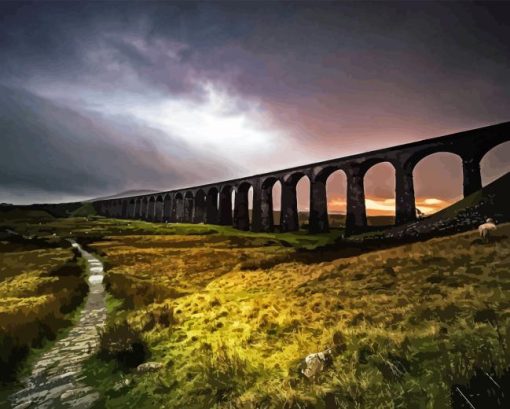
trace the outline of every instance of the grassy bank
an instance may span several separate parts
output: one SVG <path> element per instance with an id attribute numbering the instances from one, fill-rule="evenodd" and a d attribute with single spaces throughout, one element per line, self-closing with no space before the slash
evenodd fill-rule
<path id="1" fill-rule="evenodd" d="M 52 244 L 39 239 L 29 240 L 15 236 L 0 241 L 0 381 L 7 381 L 15 379 L 18 366 L 33 347 L 41 347 L 45 340 L 53 340 L 59 330 L 68 324 L 69 315 L 81 302 L 87 291 L 88 287 L 83 277 L 84 267 L 74 253 L 68 243 L 57 244 L 54 239 Z"/>

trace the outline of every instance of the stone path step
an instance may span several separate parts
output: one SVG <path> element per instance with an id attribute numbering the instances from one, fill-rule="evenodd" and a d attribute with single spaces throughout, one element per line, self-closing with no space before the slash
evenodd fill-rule
<path id="1" fill-rule="evenodd" d="M 26 387 L 10 396 L 11 407 L 15 409 L 35 408 L 40 409 L 62 409 L 66 408 L 81 409 L 90 409 L 100 397 L 98 393 L 83 383 L 83 377 L 79 376 L 83 362 L 89 358 L 97 350 L 99 343 L 98 329 L 104 326 L 106 318 L 105 297 L 103 282 L 103 265 L 96 257 L 81 248 L 76 242 L 72 242 L 73 247 L 77 248 L 87 262 L 88 270 L 88 282 L 90 291 L 78 321 L 65 338 L 55 343 L 53 347 L 42 356 L 34 366 L 30 376 L 23 381 Z"/>

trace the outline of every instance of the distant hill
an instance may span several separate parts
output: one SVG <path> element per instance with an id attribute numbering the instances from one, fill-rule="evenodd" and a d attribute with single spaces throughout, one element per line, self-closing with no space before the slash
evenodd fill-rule
<path id="1" fill-rule="evenodd" d="M 130 190 L 122 192 L 113 195 L 95 198 L 84 201 L 85 202 L 92 202 L 102 200 L 114 199 L 118 198 L 134 196 L 149 194 L 158 192 L 158 190 Z"/>
<path id="2" fill-rule="evenodd" d="M 26 212 L 34 211 L 34 215 L 39 211 L 50 215 L 54 217 L 68 217 L 73 212 L 82 206 L 82 202 L 69 202 L 71 203 L 47 204 L 18 205 L 0 204 L 0 217 L 5 218 L 15 218 Z"/>

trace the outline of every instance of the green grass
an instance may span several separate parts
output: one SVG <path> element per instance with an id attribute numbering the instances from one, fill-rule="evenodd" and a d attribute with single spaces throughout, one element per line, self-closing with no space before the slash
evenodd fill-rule
<path id="1" fill-rule="evenodd" d="M 74 217 L 54 219 L 43 221 L 36 219 L 28 219 L 13 225 L 16 231 L 21 234 L 35 236 L 51 240 L 55 235 L 58 239 L 65 238 L 74 238 L 85 241 L 102 237 L 132 235 L 186 235 L 190 236 L 197 235 L 217 235 L 235 237 L 244 237 L 275 240 L 279 242 L 284 242 L 292 246 L 311 249 L 334 242 L 342 233 L 342 229 L 334 229 L 329 233 L 311 235 L 304 230 L 298 232 L 288 233 L 256 233 L 241 231 L 232 227 L 202 224 L 178 224 L 154 223 L 136 220 L 120 219 L 110 219 L 97 217 Z"/>
<path id="2" fill-rule="evenodd" d="M 70 217 L 84 217 L 95 216 L 98 214 L 97 213 L 92 203 L 88 202 L 87 202 L 77 209 L 71 212 Z"/>
<path id="3" fill-rule="evenodd" d="M 117 312 L 122 310 L 124 305 L 124 301 L 115 297 L 107 292 L 105 299 L 105 303 L 108 316 L 109 315 L 113 315 Z"/>
<path id="4" fill-rule="evenodd" d="M 103 407 L 127 407 L 200 408 L 303 407 L 324 408 L 327 401 L 336 400 L 340 407 L 378 408 L 383 407 L 421 407 L 450 408 L 450 385 L 467 382 L 477 367 L 501 373 L 510 363 L 510 299 L 506 292 L 510 287 L 510 241 L 510 226 L 501 226 L 493 243 L 480 243 L 475 232 L 408 245 L 328 262 L 304 264 L 293 258 L 295 249 L 261 241 L 273 239 L 273 235 L 262 235 L 222 230 L 222 235 L 114 236 L 93 245 L 103 255 L 109 266 L 107 280 L 116 296 L 125 299 L 130 309 L 121 312 L 133 327 L 142 330 L 153 359 L 165 365 L 158 374 L 138 375 L 116 371 L 95 373 L 94 384 L 100 383 L 106 398 Z M 344 334 L 345 343 L 334 359 L 333 366 L 322 374 L 315 383 L 298 376 L 298 363 L 307 354 L 331 347 L 334 333 Z M 168 328 L 147 326 L 147 318 L 164 304 L 173 308 L 177 322 Z M 109 398 L 121 374 L 132 381 L 120 396 Z M 497 324 L 483 317 L 495 314 Z M 100 361 L 92 361 L 91 367 L 101 367 Z"/>
<path id="5" fill-rule="evenodd" d="M 0 211 L 0 223 L 6 223 L 4 224 L 15 223 L 33 223 L 46 222 L 50 221 L 55 218 L 45 211 L 41 210 L 27 210 L 14 208 Z"/>
<path id="6" fill-rule="evenodd" d="M 170 225 L 95 217 L 51 220 L 43 223 L 22 223 L 16 227 L 49 240 L 73 236 L 87 243 L 103 260 L 107 270 L 105 280 L 110 292 L 107 301 L 110 320 L 126 320 L 130 328 L 141 333 L 150 351 L 150 360 L 161 362 L 165 367 L 156 373 L 142 374 L 121 367 L 114 361 L 94 357 L 85 365 L 86 382 L 101 392 L 100 408 L 330 408 L 333 401 L 340 408 L 450 408 L 450 385 L 467 382 L 477 368 L 500 373 L 510 365 L 510 225 L 501 225 L 492 241 L 483 244 L 475 231 L 348 257 L 338 247 L 338 258 L 325 261 L 320 252 L 309 252 L 306 260 L 300 256 L 303 249 L 312 249 L 334 242 L 342 230 L 322 235 L 309 235 L 304 232 L 277 234 L 241 232 L 228 227 L 201 225 Z M 344 340 L 336 346 L 332 366 L 312 381 L 299 376 L 299 363 L 306 355 L 329 347 L 339 338 Z M 165 325 L 158 318 L 164 310 L 172 312 L 172 320 Z"/>

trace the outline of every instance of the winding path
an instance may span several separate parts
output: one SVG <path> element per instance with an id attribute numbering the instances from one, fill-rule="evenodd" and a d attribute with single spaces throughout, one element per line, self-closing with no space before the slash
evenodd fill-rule
<path id="1" fill-rule="evenodd" d="M 12 407 L 16 409 L 36 408 L 41 409 L 54 409 L 65 408 L 86 409 L 91 407 L 99 398 L 99 394 L 83 383 L 84 376 L 80 376 L 82 364 L 88 358 L 97 350 L 99 341 L 98 328 L 104 325 L 106 319 L 105 296 L 103 282 L 103 265 L 96 257 L 81 248 L 74 240 L 71 245 L 78 249 L 87 262 L 88 270 L 88 282 L 90 291 L 83 309 L 80 314 L 79 320 L 64 339 L 60 340 L 48 351 L 43 355 L 33 367 L 31 375 L 24 381 L 25 387 L 10 397 Z"/>

